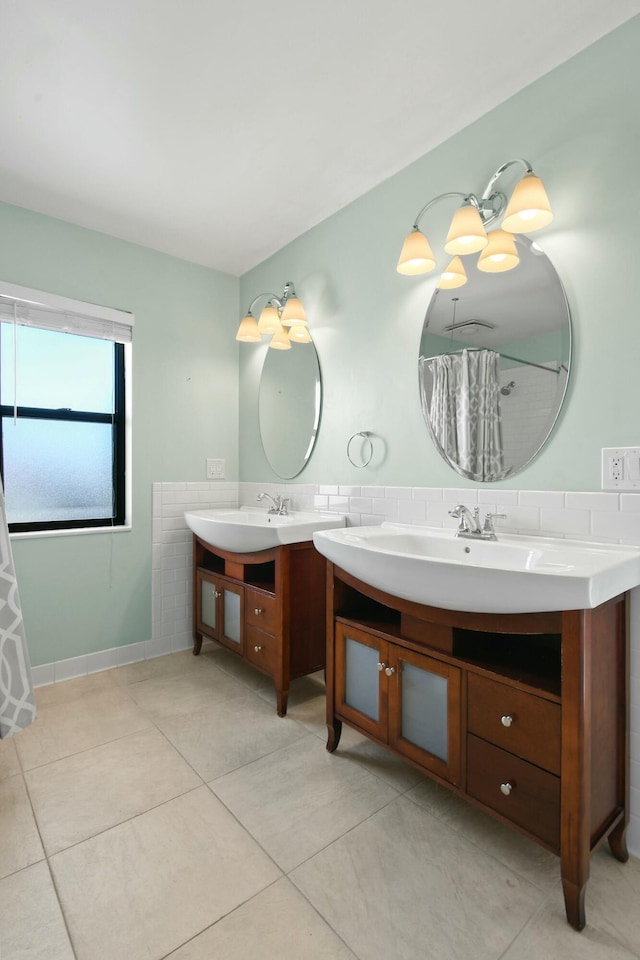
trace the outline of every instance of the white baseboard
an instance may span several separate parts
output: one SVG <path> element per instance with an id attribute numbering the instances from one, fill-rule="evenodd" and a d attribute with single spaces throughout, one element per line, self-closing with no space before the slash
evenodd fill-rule
<path id="1" fill-rule="evenodd" d="M 172 637 L 167 637 L 119 646 L 96 652 L 32 667 L 31 670 L 33 686 L 38 687 L 71 679 L 128 664 L 158 657 L 191 648 L 194 639 L 189 635 L 182 634 Z"/>

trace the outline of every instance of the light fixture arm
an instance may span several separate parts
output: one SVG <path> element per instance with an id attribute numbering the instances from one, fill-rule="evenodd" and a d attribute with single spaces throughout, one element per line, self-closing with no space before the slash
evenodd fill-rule
<path id="1" fill-rule="evenodd" d="M 267 292 L 262 293 L 256 296 L 252 301 L 247 312 L 248 315 L 253 315 L 252 311 L 261 298 L 267 298 L 267 302 L 276 305 L 278 310 L 282 311 L 288 299 L 295 296 L 295 290 L 293 282 L 287 282 L 284 287 L 283 293 L 279 297 L 273 293 Z"/>
<path id="2" fill-rule="evenodd" d="M 508 168 L 514 164 L 522 164 L 525 168 L 525 175 L 533 172 L 532 165 L 524 158 L 514 158 L 502 164 L 495 172 L 489 181 L 480 199 L 476 204 L 485 226 L 493 222 L 503 214 L 507 204 L 507 198 L 505 194 L 499 191 L 494 192 L 493 188 L 496 182 Z"/>
<path id="3" fill-rule="evenodd" d="M 455 191 L 457 192 L 449 192 L 441 194 L 433 198 L 425 204 L 416 217 L 414 223 L 413 229 L 415 230 L 419 229 L 419 223 L 423 216 L 429 208 L 441 200 L 453 197 L 462 197 L 464 201 L 469 200 L 474 206 L 478 207 L 478 201 L 474 195 Z"/>

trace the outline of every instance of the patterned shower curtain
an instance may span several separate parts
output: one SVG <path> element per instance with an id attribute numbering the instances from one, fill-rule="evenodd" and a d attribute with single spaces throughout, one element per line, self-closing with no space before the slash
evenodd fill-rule
<path id="1" fill-rule="evenodd" d="M 447 458 L 461 469 L 468 478 L 479 480 L 494 480 L 502 478 L 504 469 L 499 398 L 499 354 L 490 350 L 464 350 L 459 354 L 442 355 L 426 360 L 420 357 L 420 374 L 421 396 L 424 414 L 431 426 L 432 432 Z M 433 378 L 433 387 L 430 402 L 426 394 L 424 370 L 426 364 Z"/>
<path id="2" fill-rule="evenodd" d="M 19 599 L 5 509 L 4 495 L 0 484 L 0 739 L 7 738 L 34 721 L 36 714 L 29 660 Z"/>

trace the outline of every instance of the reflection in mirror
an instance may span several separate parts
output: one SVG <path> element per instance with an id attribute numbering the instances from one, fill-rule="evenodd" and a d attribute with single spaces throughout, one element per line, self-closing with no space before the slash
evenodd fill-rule
<path id="1" fill-rule="evenodd" d="M 266 458 L 276 474 L 283 479 L 291 479 L 300 473 L 310 458 L 315 442 L 320 421 L 321 403 L 321 380 L 319 362 L 314 342 L 295 343 L 290 350 L 267 349 L 261 375 L 259 390 L 259 419 L 261 439 Z"/>
<path id="2" fill-rule="evenodd" d="M 452 290 L 435 289 L 427 311 L 420 344 L 419 379 L 422 409 L 431 437 L 441 455 L 459 474 L 472 480 L 489 482 L 507 478 L 523 469 L 541 449 L 556 422 L 566 391 L 571 355 L 571 324 L 565 293 L 553 265 L 543 251 L 526 237 L 515 238 L 521 263 L 507 273 L 482 273 L 474 266 L 467 266 L 468 284 Z"/>

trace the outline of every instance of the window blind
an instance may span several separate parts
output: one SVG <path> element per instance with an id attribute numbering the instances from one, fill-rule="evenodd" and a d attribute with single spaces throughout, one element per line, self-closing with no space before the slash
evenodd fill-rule
<path id="1" fill-rule="evenodd" d="M 132 342 L 133 315 L 127 312 L 74 300 L 6 283 L 0 281 L 0 322 L 6 322 L 58 332 L 62 332 L 120 343 Z"/>

